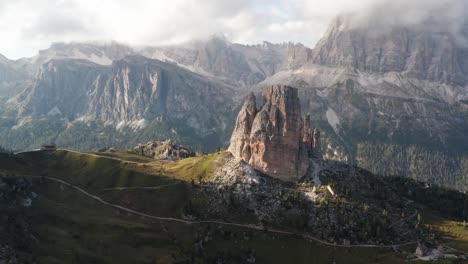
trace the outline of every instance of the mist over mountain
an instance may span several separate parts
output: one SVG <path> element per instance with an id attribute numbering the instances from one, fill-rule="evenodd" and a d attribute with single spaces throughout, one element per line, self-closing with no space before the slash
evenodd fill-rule
<path id="1" fill-rule="evenodd" d="M 350 21 L 349 26 L 355 29 L 362 28 L 366 28 L 371 31 L 383 30 L 385 33 L 385 28 L 404 26 L 422 25 L 430 21 L 434 22 L 431 26 L 436 26 L 437 30 L 443 29 L 453 34 L 460 33 L 466 22 L 466 13 L 468 10 L 468 6 L 466 2 L 461 0 L 443 0 L 439 1 L 433 0 L 429 0 L 425 1 L 421 0 L 408 1 L 398 0 L 379 0 L 375 1 L 357 1 L 354 8 L 340 10 L 343 15 L 347 15 Z"/>
<path id="2" fill-rule="evenodd" d="M 332 130 L 327 130 L 341 143 L 348 158 L 377 173 L 388 175 L 407 175 L 417 178 L 424 174 L 426 179 L 430 178 L 434 181 L 452 181 L 452 186 L 466 186 L 466 147 L 468 143 L 465 135 L 468 127 L 467 115 L 466 62 L 466 48 L 458 43 L 455 35 L 448 31 L 441 31 L 428 27 L 426 23 L 410 25 L 395 25 L 382 32 L 371 32 L 367 28 L 351 26 L 348 16 L 341 16 L 336 18 L 325 35 L 314 48 L 310 60 L 299 70 L 281 72 L 267 79 L 259 85 L 278 83 L 300 87 L 303 94 L 301 98 L 316 124 L 329 124 Z M 437 175 L 445 175 L 440 180 Z"/>
<path id="3" fill-rule="evenodd" d="M 347 17 L 338 17 L 329 29 L 324 37 L 315 48 L 312 62 L 331 66 L 350 67 L 363 71 L 372 72 L 403 72 L 410 77 L 439 82 L 452 83 L 458 85 L 465 85 L 467 70 L 466 60 L 468 51 L 468 47 L 459 41 L 458 36 L 438 28 L 434 21 L 430 20 L 421 25 L 406 26 L 396 25 L 381 32 L 373 32 L 365 28 L 355 28 L 350 26 L 351 20 Z"/>

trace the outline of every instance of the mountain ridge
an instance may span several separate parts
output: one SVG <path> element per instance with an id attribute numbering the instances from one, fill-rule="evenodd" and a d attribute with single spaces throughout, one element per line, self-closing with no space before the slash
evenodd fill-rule
<path id="1" fill-rule="evenodd" d="M 456 53 L 451 37 L 446 41 L 435 41 L 426 60 L 436 62 L 432 68 L 424 64 L 412 63 L 419 60 L 407 60 L 409 54 L 399 52 L 401 45 L 394 45 L 414 37 L 413 58 L 422 57 L 425 38 L 431 44 L 431 35 L 423 30 L 421 34 L 397 34 L 390 30 L 381 33 L 378 37 L 362 34 L 362 29 L 350 29 L 335 23 L 314 50 L 294 43 L 276 44 L 242 45 L 231 43 L 225 39 L 214 38 L 204 42 L 194 42 L 178 46 L 133 48 L 134 56 L 140 56 L 141 61 L 133 66 L 133 70 L 144 69 L 149 57 L 159 58 L 175 79 L 178 89 L 191 86 L 177 76 L 190 76 L 196 80 L 205 80 L 187 91 L 202 90 L 193 95 L 202 102 L 208 91 L 202 88 L 209 83 L 216 95 L 210 96 L 220 102 L 227 102 L 228 109 L 239 109 L 245 95 L 252 91 L 257 93 L 266 85 L 286 85 L 298 88 L 304 114 L 311 114 L 311 120 L 324 134 L 322 150 L 326 158 L 366 164 L 377 174 L 392 175 L 396 172 L 415 177 L 427 169 L 427 181 L 463 188 L 468 156 L 465 149 L 468 126 L 465 116 L 468 112 L 468 92 L 459 74 L 458 60 L 443 60 L 436 53 L 444 49 L 445 44 Z M 176 104 L 168 104 L 173 108 L 167 111 L 169 119 L 161 123 L 155 115 L 148 118 L 144 115 L 154 110 L 159 113 L 165 108 L 164 100 L 155 100 L 152 104 L 155 108 L 147 108 L 142 97 L 132 93 L 151 87 L 150 77 L 140 78 L 146 82 L 133 82 L 123 90 L 111 85 L 89 82 L 81 93 L 94 92 L 94 96 L 87 95 L 91 108 L 83 107 L 67 116 L 68 121 L 55 120 L 59 114 L 36 123 L 51 121 L 56 131 L 70 131 L 69 121 L 79 118 L 73 115 L 94 116 L 89 122 L 73 123 L 73 135 L 86 127 L 97 126 L 98 135 L 69 141 L 73 136 L 67 135 L 67 147 L 80 146 L 80 150 L 97 149 L 111 145 L 128 147 L 137 144 L 143 134 L 142 143 L 155 139 L 163 140 L 170 135 L 182 137 L 171 132 L 171 127 L 184 131 L 184 145 L 202 141 L 199 137 L 219 133 L 208 150 L 226 145 L 230 135 L 224 127 L 232 127 L 235 117 L 221 104 L 203 109 L 186 96 Z M 50 131 L 43 133 L 47 128 L 31 123 L 33 109 L 40 109 L 43 116 L 65 112 L 64 106 L 54 109 L 55 104 L 49 104 L 50 95 L 40 100 L 32 93 L 42 83 L 40 90 L 50 90 L 53 71 L 31 78 L 17 87 L 29 88 L 16 99 L 11 99 L 7 109 L 0 110 L 4 113 L 0 125 L 7 136 L 2 143 L 11 148 L 26 147 L 56 140 L 64 143 L 62 134 Z M 87 59 L 74 57 L 79 44 L 70 45 L 60 44 L 41 54 L 64 55 L 73 57 L 67 63 L 76 64 L 75 60 Z M 128 47 L 115 45 L 117 51 L 113 53 L 83 44 L 90 62 L 95 54 L 115 54 L 116 58 L 128 51 Z M 379 164 L 377 157 L 389 159 L 409 170 L 401 170 L 384 163 L 380 169 L 370 164 Z M 29 128 L 45 137 L 31 138 L 18 145 L 17 136 L 27 134 Z M 133 109 L 125 100 L 124 94 L 129 92 L 133 99 L 139 106 Z M 63 87 L 78 81 L 64 74 Z M 105 101 L 105 91 L 118 101 Z M 128 74 L 116 75 L 119 84 Z M 25 113 L 20 119 L 11 116 L 16 112 Z M 70 107 L 83 99 L 71 98 Z M 448 157 L 449 163 L 440 164 L 441 157 Z M 363 42 L 357 53 L 352 46 Z M 20 134 L 16 129 L 29 122 Z M 418 32 L 419 26 L 415 25 L 409 32 Z M 161 132 L 165 136 L 153 138 Z M 368 47 L 372 52 L 362 53 Z M 125 56 L 114 61 L 127 60 Z M 409 156 L 405 148 L 412 149 Z M 114 67 L 113 63 L 102 67 Z M 15 102 L 20 97 L 22 104 Z M 189 140 L 196 135 L 198 140 Z M 416 160 L 425 160 L 419 165 Z M 28 101 L 23 100 L 30 93 Z M 374 52 L 382 49 L 382 54 Z M 121 95 L 117 100 L 117 90 Z M 105 140 L 97 139 L 104 135 Z M 394 151 L 385 151 L 386 147 Z"/>
<path id="2" fill-rule="evenodd" d="M 372 33 L 372 26 L 364 28 L 354 28 L 350 26 L 349 17 L 341 16 L 333 21 L 324 37 L 316 45 L 311 62 L 317 64 L 352 68 L 369 72 L 401 72 L 410 77 L 458 85 L 467 85 L 467 78 L 468 66 L 464 62 L 468 55 L 468 47 L 459 44 L 455 36 L 450 32 L 434 30 L 431 25 L 394 26 L 385 30 L 388 32 L 380 32 Z"/>

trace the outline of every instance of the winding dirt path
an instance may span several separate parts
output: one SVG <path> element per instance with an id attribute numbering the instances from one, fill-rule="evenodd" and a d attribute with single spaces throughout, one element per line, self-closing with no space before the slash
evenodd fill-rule
<path id="1" fill-rule="evenodd" d="M 28 177 L 47 179 L 47 180 L 60 183 L 76 190 L 102 204 L 136 215 L 152 219 L 163 221 L 168 221 L 181 223 L 189 225 L 200 224 L 216 224 L 228 226 L 232 226 L 263 231 L 271 233 L 300 236 L 305 239 L 309 239 L 328 246 L 344 248 L 396 248 L 409 245 L 416 244 L 416 241 L 411 241 L 403 244 L 385 245 L 360 244 L 354 245 L 346 245 L 330 243 L 307 234 L 302 234 L 289 231 L 275 229 L 271 229 L 256 225 L 227 222 L 216 220 L 210 220 L 192 221 L 178 218 L 154 216 L 140 212 L 118 205 L 106 202 L 98 196 L 92 194 L 79 187 L 59 179 L 45 176 L 30 176 Z"/>
<path id="2" fill-rule="evenodd" d="M 178 184 L 180 183 L 174 183 L 172 184 L 162 185 L 158 186 L 144 187 L 119 187 L 109 188 L 101 189 L 102 191 L 117 190 L 121 191 L 122 190 L 128 190 L 137 189 L 150 190 L 161 189 L 166 187 L 173 186 Z"/>
<path id="3" fill-rule="evenodd" d="M 65 181 L 56 178 L 45 176 L 25 176 L 27 177 L 47 179 L 47 180 L 60 183 L 76 190 L 102 204 L 136 215 L 152 219 L 163 221 L 177 222 L 189 225 L 200 224 L 216 224 L 228 226 L 233 226 L 272 233 L 298 236 L 305 239 L 309 239 L 324 245 L 342 248 L 396 248 L 416 244 L 418 241 L 411 241 L 403 244 L 383 245 L 362 244 L 350 245 L 336 244 L 325 241 L 313 236 L 303 233 L 297 233 L 289 231 L 265 228 L 266 227 L 250 224 L 244 224 L 220 221 L 221 220 L 210 220 L 192 221 L 179 218 L 153 216 L 118 205 L 107 202 L 98 196 L 92 194 L 79 187 Z M 103 156 L 91 153 L 83 153 L 66 149 L 59 149 L 65 151 L 82 155 L 91 155 L 97 157 L 110 159 L 122 162 L 138 164 L 138 162 L 128 161 L 113 157 Z M 119 187 L 103 189 L 104 190 L 144 189 L 157 189 L 169 186 L 169 185 L 162 185 L 164 186 L 144 187 Z M 22 151 L 14 154 L 28 153 L 32 151 Z M 31 150 L 34 151 L 41 151 L 39 150 Z M 411 216 L 407 218 L 414 217 L 415 216 Z M 408 218 L 400 220 L 402 221 Z M 169 184 L 174 185 L 176 184 Z"/>

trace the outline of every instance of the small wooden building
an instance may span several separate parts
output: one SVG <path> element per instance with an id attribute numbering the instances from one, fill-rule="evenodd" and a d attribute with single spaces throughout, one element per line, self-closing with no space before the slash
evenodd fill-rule
<path id="1" fill-rule="evenodd" d="M 41 150 L 46 151 L 53 151 L 57 149 L 56 145 L 54 144 L 44 144 L 41 146 Z"/>

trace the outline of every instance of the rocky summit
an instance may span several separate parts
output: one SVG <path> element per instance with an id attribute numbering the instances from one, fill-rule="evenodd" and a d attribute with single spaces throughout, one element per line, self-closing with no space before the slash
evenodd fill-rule
<path id="1" fill-rule="evenodd" d="M 310 117 L 302 118 L 300 102 L 297 88 L 277 85 L 265 87 L 262 92 L 263 106 L 257 111 L 255 94 L 248 95 L 244 104 L 238 115 L 236 123 L 231 139 L 229 150 L 235 157 L 243 160 L 256 169 L 276 178 L 287 181 L 296 181 L 302 178 L 306 173 L 310 164 L 309 158 L 320 158 L 319 141 L 319 131 L 310 127 Z"/>

